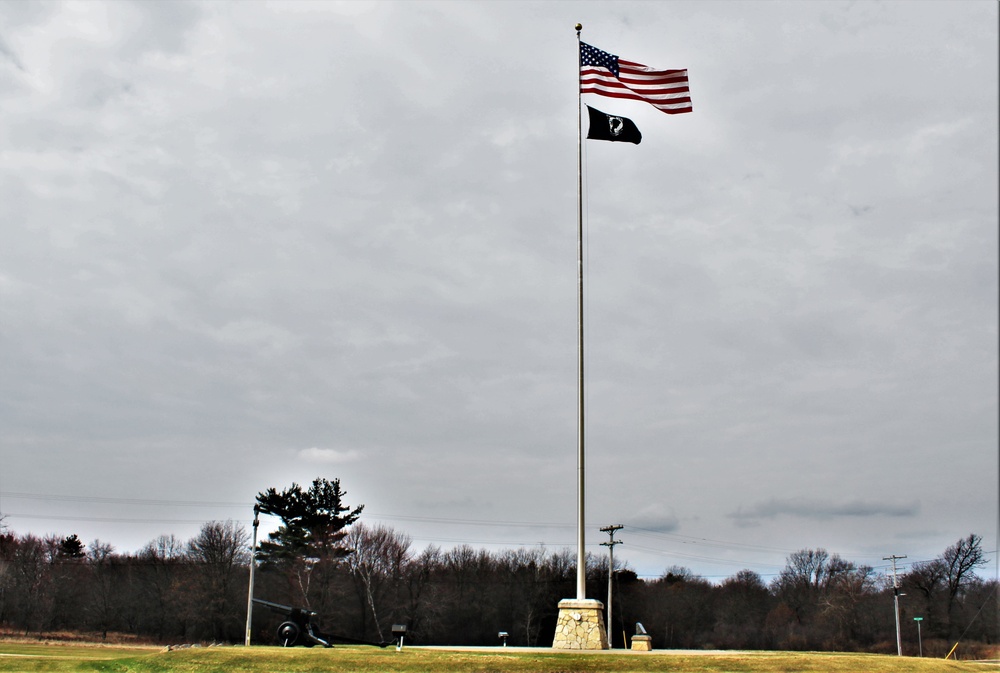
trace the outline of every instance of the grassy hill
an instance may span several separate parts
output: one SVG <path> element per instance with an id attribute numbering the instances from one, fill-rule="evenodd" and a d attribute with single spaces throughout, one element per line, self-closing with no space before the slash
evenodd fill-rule
<path id="1" fill-rule="evenodd" d="M 550 673 L 588 672 L 767 673 L 950 673 L 997 671 L 996 665 L 965 661 L 859 654 L 780 652 L 717 652 L 703 653 L 660 651 L 645 653 L 618 651 L 574 653 L 503 648 L 484 650 L 451 650 L 408 647 L 400 651 L 360 646 L 341 646 L 331 649 L 315 649 L 266 647 L 197 647 L 168 651 L 161 648 L 126 646 L 99 646 L 75 644 L 0 643 L 0 671 L 70 672 L 99 671 L 118 673 L 306 673 L 335 670 L 341 673 Z"/>

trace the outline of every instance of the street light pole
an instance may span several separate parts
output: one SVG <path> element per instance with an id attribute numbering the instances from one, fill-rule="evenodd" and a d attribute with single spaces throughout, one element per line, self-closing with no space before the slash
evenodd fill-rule
<path id="1" fill-rule="evenodd" d="M 249 582 L 246 625 L 245 640 L 245 646 L 250 646 L 251 640 L 252 608 L 253 604 L 255 565 L 255 559 L 257 547 L 257 534 L 258 530 L 260 509 L 259 505 L 254 505 L 254 511 L 253 530 L 252 539 Z"/>

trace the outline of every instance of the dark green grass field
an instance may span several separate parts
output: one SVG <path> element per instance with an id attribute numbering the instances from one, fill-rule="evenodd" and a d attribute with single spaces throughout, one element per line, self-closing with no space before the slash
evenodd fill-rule
<path id="1" fill-rule="evenodd" d="M 339 646 L 334 649 L 261 647 L 196 647 L 170 651 L 150 647 L 0 642 L 0 672 L 72 672 L 101 671 L 119 673 L 206 673 L 211 672 L 296 673 L 336 671 L 340 673 L 459 673 L 560 673 L 591 672 L 768 673 L 943 673 L 999 671 L 1000 665 L 965 661 L 856 654 L 769 652 L 664 652 L 632 653 L 623 651 L 578 653 L 513 649 L 453 650 L 411 647 L 400 650 L 358 646 Z"/>

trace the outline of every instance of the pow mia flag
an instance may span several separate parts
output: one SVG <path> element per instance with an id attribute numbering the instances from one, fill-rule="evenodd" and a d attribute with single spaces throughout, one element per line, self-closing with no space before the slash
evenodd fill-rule
<path id="1" fill-rule="evenodd" d="M 633 122 L 627 118 L 607 114 L 587 105 L 590 122 L 587 138 L 591 139 L 618 142 L 628 142 L 639 144 L 641 140 L 641 133 Z"/>

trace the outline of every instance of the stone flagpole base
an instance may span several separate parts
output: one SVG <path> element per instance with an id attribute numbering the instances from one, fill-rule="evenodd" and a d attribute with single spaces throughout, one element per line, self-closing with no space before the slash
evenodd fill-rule
<path id="1" fill-rule="evenodd" d="M 565 599 L 558 603 L 559 613 L 553 645 L 553 649 L 582 650 L 603 650 L 609 648 L 603 616 L 603 603 L 597 600 L 587 599 L 583 600 Z"/>

